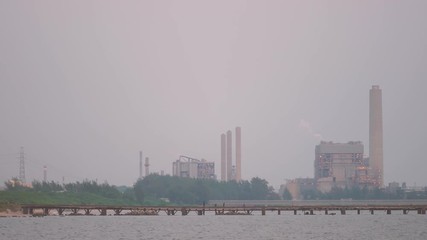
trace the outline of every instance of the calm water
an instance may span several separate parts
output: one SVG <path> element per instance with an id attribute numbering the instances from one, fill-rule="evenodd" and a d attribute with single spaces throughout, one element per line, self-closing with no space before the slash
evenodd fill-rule
<path id="1" fill-rule="evenodd" d="M 62 239 L 66 240 L 77 239 L 90 239 L 94 240 L 121 239 L 243 239 L 247 240 L 272 239 L 362 239 L 427 239 L 427 215 L 419 215 L 415 214 L 403 215 L 396 213 L 389 215 L 378 214 L 374 215 L 337 215 L 333 216 L 317 215 L 312 216 L 296 215 L 276 215 L 268 212 L 266 216 L 197 216 L 193 215 L 183 216 L 89 216 L 58 217 L 54 216 L 39 218 L 0 218 L 0 240 L 21 240 Z"/>

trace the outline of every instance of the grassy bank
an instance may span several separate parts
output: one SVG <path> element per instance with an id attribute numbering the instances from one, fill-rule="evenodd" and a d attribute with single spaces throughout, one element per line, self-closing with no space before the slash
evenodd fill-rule
<path id="1" fill-rule="evenodd" d="M 0 191 L 0 206 L 11 205 L 18 204 L 16 205 L 29 204 L 58 204 L 71 205 L 75 204 L 86 205 L 139 205 L 138 203 L 126 199 L 120 198 L 109 198 L 101 196 L 96 194 L 83 192 L 84 193 L 62 192 L 48 192 L 22 191 Z"/>

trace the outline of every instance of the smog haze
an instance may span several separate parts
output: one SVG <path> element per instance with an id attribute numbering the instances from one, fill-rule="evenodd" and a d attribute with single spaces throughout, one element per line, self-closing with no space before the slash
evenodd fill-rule
<path id="1" fill-rule="evenodd" d="M 173 162 L 181 155 L 214 161 L 217 178 L 220 180 L 221 134 L 238 126 L 242 129 L 242 178 L 263 177 L 277 189 L 285 180 L 300 177 L 313 177 L 314 148 L 321 140 L 337 142 L 363 141 L 365 154 L 369 154 L 369 90 L 374 84 L 382 88 L 384 147 L 384 183 L 406 181 L 408 185 L 427 185 L 426 167 L 427 106 L 427 1 L 96 1 L 10 1 L 0 0 L 0 182 L 19 175 L 19 148 L 25 147 L 26 181 L 42 180 L 44 164 L 48 170 L 48 180 L 69 182 L 87 179 L 118 185 L 131 185 L 137 180 L 139 172 L 139 150 L 150 159 L 150 171 L 171 174 Z"/>

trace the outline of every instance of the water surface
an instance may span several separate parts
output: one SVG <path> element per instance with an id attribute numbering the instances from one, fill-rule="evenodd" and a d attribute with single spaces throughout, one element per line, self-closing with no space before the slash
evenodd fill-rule
<path id="1" fill-rule="evenodd" d="M 255 215 L 251 216 L 216 216 L 212 215 L 202 216 L 193 215 L 183 216 L 69 216 L 63 217 L 53 216 L 38 218 L 0 218 L 0 240 L 30 240 L 62 239 L 66 240 L 77 239 L 90 239 L 94 240 L 121 239 L 243 239 L 248 240 L 271 239 L 339 239 L 427 239 L 427 215 L 411 214 L 407 215 L 397 214 L 388 215 L 380 214 L 372 215 L 368 214 L 356 215 L 352 214 L 331 216 L 323 215 L 308 216 L 304 215 L 276 215 L 268 212 L 266 216 Z"/>

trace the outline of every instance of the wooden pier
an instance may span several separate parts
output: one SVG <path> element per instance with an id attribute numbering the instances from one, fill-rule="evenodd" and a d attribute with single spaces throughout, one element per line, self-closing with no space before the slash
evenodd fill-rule
<path id="1" fill-rule="evenodd" d="M 220 205 L 192 206 L 115 206 L 93 205 L 22 205 L 23 213 L 32 215 L 36 214 L 45 216 L 50 215 L 98 215 L 102 216 L 111 215 L 157 215 L 162 214 L 171 216 L 176 215 L 180 215 L 185 216 L 190 214 L 199 215 L 204 215 L 208 212 L 217 215 L 249 215 L 256 214 L 261 215 L 272 214 L 313 215 L 317 214 L 328 215 L 334 215 L 339 214 L 344 215 L 350 212 L 354 214 L 372 214 L 381 212 L 385 214 L 390 214 L 393 212 L 399 212 L 403 214 L 407 214 L 414 211 L 418 214 L 426 214 L 427 204 L 390 204 L 378 205 L 360 204 L 336 205 L 316 204 L 312 203 L 311 205 L 294 205 L 286 206 L 280 205 L 276 206 L 270 205 L 266 206 L 248 205 L 244 204 L 239 206 L 234 205 L 228 206 L 224 204 Z"/>

